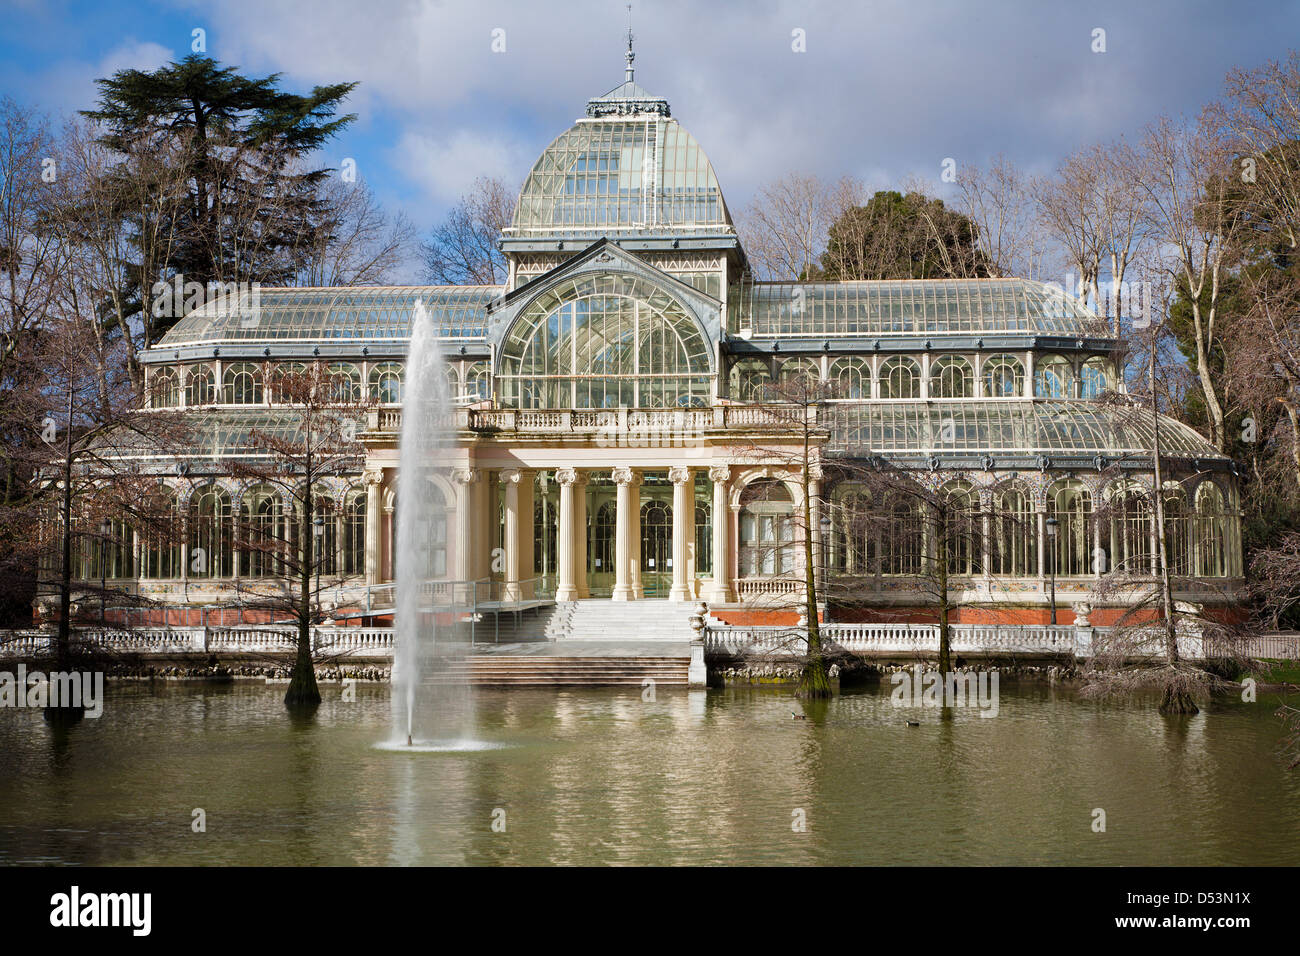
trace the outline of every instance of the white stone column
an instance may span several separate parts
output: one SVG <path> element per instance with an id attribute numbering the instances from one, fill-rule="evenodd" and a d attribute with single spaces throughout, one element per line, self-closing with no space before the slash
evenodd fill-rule
<path id="1" fill-rule="evenodd" d="M 631 581 L 632 550 L 631 546 L 632 528 L 633 474 L 630 468 L 614 468 L 611 476 L 617 487 L 616 512 L 615 579 L 611 597 L 615 601 L 626 601 L 634 599 Z"/>
<path id="2" fill-rule="evenodd" d="M 364 480 L 367 493 L 365 536 L 365 580 L 368 585 L 379 584 L 381 576 L 381 515 L 383 471 L 379 469 L 364 472 Z"/>
<path id="3" fill-rule="evenodd" d="M 641 506 L 639 489 L 642 483 L 642 475 L 634 471 L 630 491 L 630 509 L 629 516 L 631 525 L 630 550 L 630 581 L 634 599 L 643 599 L 645 595 L 642 577 L 642 533 L 640 513 Z"/>
<path id="4" fill-rule="evenodd" d="M 703 599 L 712 604 L 730 603 L 734 600 L 731 584 L 731 561 L 729 535 L 731 516 L 728 501 L 728 493 L 730 477 L 730 467 L 726 465 L 710 467 L 708 475 L 713 484 L 712 513 L 712 581 Z"/>
<path id="5" fill-rule="evenodd" d="M 458 597 L 465 602 L 472 602 L 473 588 L 469 583 L 474 577 L 474 561 L 475 541 L 478 536 L 476 516 L 476 501 L 480 475 L 477 469 L 461 468 L 453 471 L 452 475 L 456 491 L 457 528 L 455 574 L 460 583 Z"/>
<path id="6" fill-rule="evenodd" d="M 518 469 L 507 469 L 502 471 L 501 477 L 505 492 L 503 541 L 505 553 L 504 558 L 504 580 L 503 597 L 507 600 L 518 600 L 521 596 L 520 584 L 521 576 L 520 544 L 521 526 L 520 513 L 521 503 L 520 487 L 523 482 L 523 472 Z"/>
<path id="7" fill-rule="evenodd" d="M 556 470 L 556 480 L 559 486 L 559 511 L 557 535 L 558 539 L 558 572 L 555 599 L 558 603 L 577 600 L 578 595 L 576 584 L 575 511 L 574 501 L 577 472 L 570 467 Z"/>
<path id="8" fill-rule="evenodd" d="M 693 598 L 687 577 L 689 564 L 688 545 L 694 529 L 694 472 L 688 468 L 677 467 L 669 470 L 669 478 L 673 485 L 673 575 L 669 599 L 673 601 L 688 601 Z"/>
<path id="9" fill-rule="evenodd" d="M 587 577 L 587 563 L 588 559 L 587 548 L 587 475 L 583 472 L 577 472 L 574 484 L 574 513 L 572 525 L 574 540 L 574 582 L 578 598 L 586 598 L 590 596 Z"/>

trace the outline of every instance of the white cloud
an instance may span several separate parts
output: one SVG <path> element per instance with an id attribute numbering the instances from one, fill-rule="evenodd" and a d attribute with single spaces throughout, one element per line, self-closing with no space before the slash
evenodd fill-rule
<path id="1" fill-rule="evenodd" d="M 389 159 L 393 166 L 404 171 L 409 178 L 418 184 L 428 198 L 441 205 L 453 205 L 479 176 L 497 177 L 511 185 L 520 184 L 536 157 L 529 156 L 519 145 L 504 141 L 492 135 L 461 129 L 444 138 L 421 132 L 407 132 L 392 150 Z"/>

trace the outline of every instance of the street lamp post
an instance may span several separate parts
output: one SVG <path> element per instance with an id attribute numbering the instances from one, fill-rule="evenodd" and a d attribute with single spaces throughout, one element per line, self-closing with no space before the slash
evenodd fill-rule
<path id="1" fill-rule="evenodd" d="M 1045 526 L 1051 560 L 1050 561 L 1050 624 L 1057 625 L 1056 593 L 1055 582 L 1057 559 L 1056 545 L 1055 544 L 1059 522 L 1056 517 L 1048 517 L 1045 521 Z"/>
<path id="2" fill-rule="evenodd" d="M 108 537 L 111 533 L 112 529 L 111 523 L 106 519 L 101 521 L 99 528 L 100 533 L 99 552 L 99 562 L 101 574 L 101 589 L 100 593 L 101 615 L 101 629 L 106 626 L 106 608 L 105 604 L 106 592 L 106 573 L 107 547 Z"/>

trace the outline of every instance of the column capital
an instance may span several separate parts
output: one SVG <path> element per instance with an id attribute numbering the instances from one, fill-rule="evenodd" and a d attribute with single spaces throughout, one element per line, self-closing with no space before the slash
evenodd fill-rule
<path id="1" fill-rule="evenodd" d="M 692 469 L 685 467 L 674 467 L 669 469 L 668 474 L 669 480 L 675 485 L 688 483 L 693 480 L 693 473 Z"/>
<path id="2" fill-rule="evenodd" d="M 579 475 L 576 469 L 572 468 L 561 468 L 556 470 L 555 475 L 556 483 L 562 486 L 570 486 L 579 482 Z"/>
<path id="3" fill-rule="evenodd" d="M 617 467 L 612 469 L 611 476 L 613 481 L 617 484 L 633 484 L 638 478 L 630 467 Z"/>
<path id="4" fill-rule="evenodd" d="M 382 467 L 375 469 L 368 469 L 363 472 L 363 481 L 368 485 L 378 485 L 383 483 L 384 476 Z"/>
<path id="5" fill-rule="evenodd" d="M 501 470 L 500 475 L 502 483 L 517 484 L 523 480 L 523 470 L 515 468 Z"/>
<path id="6" fill-rule="evenodd" d="M 479 480 L 481 473 L 480 469 L 470 468 L 453 468 L 451 472 L 451 477 L 454 482 L 462 484 L 469 484 Z"/>
<path id="7" fill-rule="evenodd" d="M 729 481 L 731 476 L 731 467 L 728 465 L 714 465 L 709 467 L 708 474 L 710 480 L 716 483 L 724 483 Z"/>

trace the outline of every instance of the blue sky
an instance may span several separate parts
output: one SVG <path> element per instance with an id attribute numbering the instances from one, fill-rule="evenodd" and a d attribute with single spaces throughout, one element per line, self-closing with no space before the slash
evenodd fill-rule
<path id="1" fill-rule="evenodd" d="M 1158 114 L 1191 115 L 1218 92 L 1230 66 L 1254 66 L 1300 45 L 1300 0 L 1261 2 L 1134 0 L 1114 3 L 927 0 L 828 2 L 633 0 L 638 83 L 671 101 L 673 112 L 708 151 L 733 211 L 743 209 L 758 185 L 791 170 L 857 176 L 880 188 L 914 175 L 932 181 L 937 195 L 942 159 L 982 163 L 1000 152 L 1032 171 L 1045 171 L 1078 145 L 1136 134 Z M 208 55 L 255 75 L 281 72 L 285 88 L 300 91 L 319 83 L 360 80 L 349 106 L 360 118 L 323 156 L 330 166 L 349 156 L 389 208 L 402 208 L 422 232 L 439 220 L 468 184 L 481 173 L 520 183 L 537 154 L 583 111 L 585 101 L 622 81 L 626 0 L 571 2 L 479 2 L 467 0 L 0 0 L 0 92 L 58 115 L 93 105 L 96 78 L 125 67 L 150 69 L 189 53 L 194 29 L 204 29 Z M 1105 29 L 1106 52 L 1091 51 L 1096 28 Z M 505 52 L 492 52 L 493 30 L 504 30 Z M 805 32 L 806 53 L 791 49 L 794 30 Z"/>

